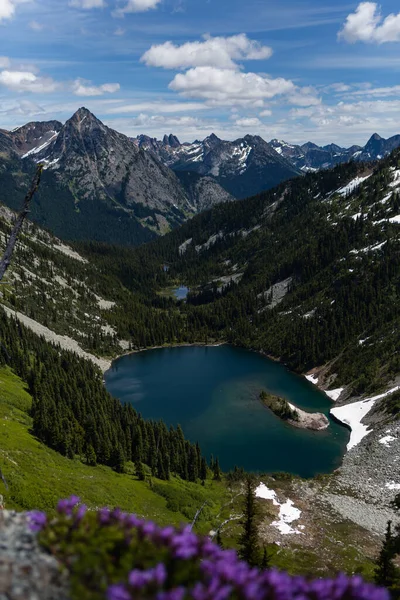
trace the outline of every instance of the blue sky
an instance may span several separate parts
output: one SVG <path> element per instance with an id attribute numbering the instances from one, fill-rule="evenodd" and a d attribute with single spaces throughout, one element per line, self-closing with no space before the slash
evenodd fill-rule
<path id="1" fill-rule="evenodd" d="M 128 135 L 143 133 L 158 137 L 173 131 L 182 141 L 191 141 L 214 132 L 224 139 L 233 139 L 249 133 L 257 134 L 268 140 L 275 137 L 297 143 L 310 140 L 317 143 L 364 144 L 375 131 L 386 137 L 400 132 L 400 8 L 398 2 L 337 2 L 321 0 L 296 1 L 244 0 L 0 0 L 0 127 L 10 129 L 31 120 L 68 119 L 79 106 L 86 106 L 107 124 Z"/>

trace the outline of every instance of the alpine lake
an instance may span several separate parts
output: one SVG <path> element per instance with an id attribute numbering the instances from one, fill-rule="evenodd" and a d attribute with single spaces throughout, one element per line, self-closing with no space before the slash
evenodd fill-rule
<path id="1" fill-rule="evenodd" d="M 183 346 L 150 350 L 124 356 L 116 360 L 105 376 L 106 389 L 122 402 L 131 404 L 145 419 L 162 420 L 168 425 L 181 425 L 186 437 L 194 442 L 198 441 L 204 455 L 218 457 L 223 471 L 232 470 L 235 465 L 251 472 L 273 473 L 284 472 L 309 477 L 330 472 L 340 466 L 350 431 L 331 419 L 328 429 L 318 432 L 296 428 L 283 421 L 260 403 L 259 395 L 262 390 L 281 396 L 302 409 L 311 412 L 322 412 L 328 416 L 333 403 L 327 396 L 304 378 L 292 373 L 282 365 L 254 352 L 227 345 L 216 346 Z"/>

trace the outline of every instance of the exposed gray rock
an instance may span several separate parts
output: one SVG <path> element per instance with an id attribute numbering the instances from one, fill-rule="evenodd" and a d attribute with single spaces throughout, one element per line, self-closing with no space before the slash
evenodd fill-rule
<path id="1" fill-rule="evenodd" d="M 0 511 L 0 600 L 69 600 L 69 588 L 67 574 L 63 572 L 55 558 L 44 552 L 38 545 L 35 534 L 28 529 L 26 514 L 10 511 Z"/>

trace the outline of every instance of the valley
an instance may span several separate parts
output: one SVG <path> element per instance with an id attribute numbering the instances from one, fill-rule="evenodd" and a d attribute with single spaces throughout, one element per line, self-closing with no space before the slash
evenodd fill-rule
<path id="1" fill-rule="evenodd" d="M 292 179 L 243 201 L 223 202 L 168 227 L 173 231 L 136 248 L 118 229 L 118 245 L 108 243 L 115 225 L 111 218 L 100 239 L 90 235 L 89 228 L 75 237 L 48 223 L 49 231 L 32 222 L 26 223 L 0 294 L 5 313 L 1 315 L 1 385 L 10 395 L 3 395 L 2 469 L 11 489 L 3 494 L 9 507 L 48 509 L 75 484 L 90 507 L 114 503 L 165 524 L 191 520 L 204 501 L 209 506 L 195 528 L 204 534 L 223 523 L 224 544 L 237 545 L 244 469 L 255 472 L 268 490 L 256 500 L 262 513 L 258 534 L 273 554 L 273 564 L 290 570 L 295 555 L 297 572 L 307 573 L 312 563 L 322 575 L 333 569 L 360 570 L 371 579 L 372 564 L 389 518 L 397 519 L 390 505 L 399 488 L 400 472 L 392 456 L 398 451 L 399 331 L 399 150 L 374 163 L 352 162 Z M 291 428 L 258 402 L 261 389 L 279 395 L 308 412 L 322 412 L 331 422 L 325 431 L 314 432 Z M 3 162 L 2 191 L 16 208 L 32 168 L 27 158 Z M 0 244 L 3 249 L 15 215 L 3 205 L 0 214 Z M 103 203 L 95 190 L 93 198 L 74 199 L 75 218 L 98 229 L 84 212 L 85 201 Z M 282 505 L 300 511 L 298 518 L 288 522 L 289 534 L 277 528 Z M 49 201 L 60 182 L 50 166 L 45 172 L 44 189 Z M 85 128 L 82 112 L 67 126 L 73 131 Z M 50 135 L 43 152 L 62 152 Z M 85 187 L 89 171 L 84 164 L 77 187 Z M 48 209 L 39 193 L 32 211 Z M 329 550 L 329 561 L 324 564 L 318 556 L 322 547 Z M 88 116 L 92 133 L 103 125 Z M 19 195 L 13 194 L 18 177 Z"/>

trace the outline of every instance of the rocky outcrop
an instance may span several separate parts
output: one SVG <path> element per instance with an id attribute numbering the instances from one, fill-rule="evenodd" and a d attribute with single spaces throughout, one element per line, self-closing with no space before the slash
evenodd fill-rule
<path id="1" fill-rule="evenodd" d="M 290 403 L 286 399 L 269 394 L 263 391 L 260 395 L 261 402 L 273 412 L 277 416 L 291 425 L 303 429 L 308 429 L 316 431 L 325 430 L 329 425 L 329 420 L 323 413 L 310 413 L 302 410 Z"/>
<path id="2" fill-rule="evenodd" d="M 68 578 L 56 560 L 39 547 L 36 538 L 36 534 L 29 530 L 26 514 L 0 510 L 0 598 L 10 600 L 68 600 L 69 596 Z"/>

